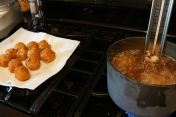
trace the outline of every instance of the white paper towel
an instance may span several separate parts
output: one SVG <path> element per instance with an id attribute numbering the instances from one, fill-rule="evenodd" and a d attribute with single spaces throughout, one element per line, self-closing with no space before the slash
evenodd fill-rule
<path id="1" fill-rule="evenodd" d="M 53 36 L 42 32 L 36 33 L 28 31 L 22 28 L 21 28 L 18 30 L 12 35 L 0 43 L 0 55 L 5 53 L 6 50 L 14 47 L 16 43 L 21 42 L 25 43 L 26 44 L 31 41 L 35 41 L 38 42 L 44 39 L 51 45 L 52 49 L 56 54 L 56 56 L 55 60 L 50 63 L 45 63 L 41 61 L 41 66 L 38 70 L 30 71 L 31 76 L 29 80 L 25 81 L 20 81 L 15 78 L 15 74 L 9 72 L 8 68 L 0 67 L 0 85 L 7 86 L 9 86 L 21 88 L 25 88 L 33 90 L 37 87 L 42 83 L 52 76 L 59 72 L 64 66 L 66 62 L 71 55 L 80 43 L 79 41 L 62 38 Z"/>

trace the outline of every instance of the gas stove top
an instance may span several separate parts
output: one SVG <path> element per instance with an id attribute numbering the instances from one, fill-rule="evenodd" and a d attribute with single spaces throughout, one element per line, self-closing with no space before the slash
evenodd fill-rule
<path id="1" fill-rule="evenodd" d="M 14 117 L 18 115 L 18 117 L 29 117 L 33 116 L 40 117 L 126 117 L 130 115 L 118 107 L 111 99 L 107 90 L 107 79 L 106 54 L 108 49 L 114 42 L 127 37 L 145 37 L 149 18 L 150 10 L 146 9 L 140 9 L 117 7 L 110 7 L 82 4 L 59 2 L 61 3 L 48 2 L 43 4 L 45 5 L 44 19 L 35 19 L 37 22 L 32 21 L 26 29 L 34 32 L 45 32 L 52 35 L 79 41 L 81 42 L 67 62 L 63 69 L 58 73 L 46 81 L 34 90 L 22 89 L 11 87 L 0 86 L 0 115 L 6 117 Z M 172 25 L 169 29 L 167 40 L 176 43 L 176 36 L 172 34 L 175 23 L 171 21 Z M 169 117 L 175 117 L 176 113 L 172 113 Z"/>

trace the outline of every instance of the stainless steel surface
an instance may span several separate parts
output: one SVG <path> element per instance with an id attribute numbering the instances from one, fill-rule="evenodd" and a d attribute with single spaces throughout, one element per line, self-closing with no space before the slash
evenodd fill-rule
<path id="1" fill-rule="evenodd" d="M 140 117 L 162 117 L 170 114 L 176 110 L 176 104 L 175 106 L 176 100 L 176 85 L 161 85 L 163 86 L 145 84 L 132 79 L 122 74 L 117 70 L 115 69 L 111 63 L 112 60 L 115 55 L 120 52 L 131 49 L 138 49 L 143 50 L 144 43 L 145 41 L 145 37 L 130 37 L 132 38 L 128 38 L 118 41 L 111 46 L 108 51 L 107 56 L 107 85 L 110 96 L 116 105 L 125 111 Z M 176 55 L 174 51 L 175 49 L 176 51 L 176 45 L 173 44 L 169 42 L 166 42 L 163 52 L 165 54 L 172 57 L 172 58 L 176 59 Z"/>
<path id="2" fill-rule="evenodd" d="M 37 2 L 38 10 L 38 14 L 41 19 L 43 17 L 42 6 L 42 1 L 40 0 L 36 0 Z"/>
<path id="3" fill-rule="evenodd" d="M 167 34 L 167 32 L 170 20 L 172 9 L 174 2 L 174 0 L 153 0 L 151 11 L 149 23 L 146 38 L 144 51 L 151 51 L 152 54 L 157 53 L 162 53 L 163 49 Z"/>
<path id="4" fill-rule="evenodd" d="M 11 0 L 8 2 L 4 2 L 7 4 L 2 4 L 4 5 L 0 6 L 0 39 L 5 38 L 16 25 L 22 21 L 22 13 L 18 4 L 15 0 Z"/>
<path id="5" fill-rule="evenodd" d="M 33 20 L 38 19 L 42 19 L 43 17 L 42 5 L 42 1 L 40 0 L 29 0 L 30 10 L 31 15 Z"/>
<path id="6" fill-rule="evenodd" d="M 34 15 L 38 13 L 38 9 L 37 4 L 35 0 L 29 0 L 30 9 L 30 13 Z"/>

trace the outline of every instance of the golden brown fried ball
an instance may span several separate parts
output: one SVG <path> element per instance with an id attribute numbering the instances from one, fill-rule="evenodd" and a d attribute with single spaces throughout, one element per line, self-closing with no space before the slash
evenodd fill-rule
<path id="1" fill-rule="evenodd" d="M 32 70 L 36 70 L 40 68 L 40 59 L 33 57 L 29 58 L 27 58 L 25 62 L 25 63 L 28 68 L 28 69 Z"/>
<path id="2" fill-rule="evenodd" d="M 27 55 L 28 58 L 34 57 L 40 60 L 40 50 L 36 48 L 30 48 L 32 49 L 28 50 Z"/>
<path id="3" fill-rule="evenodd" d="M 27 49 L 26 45 L 22 42 L 18 42 L 15 46 L 14 48 L 18 50 L 22 49 L 20 48 Z"/>
<path id="4" fill-rule="evenodd" d="M 8 49 L 6 50 L 6 54 L 10 54 L 14 60 L 16 58 L 16 54 L 18 50 L 13 48 Z"/>
<path id="5" fill-rule="evenodd" d="M 33 41 L 29 42 L 27 45 L 27 49 L 29 50 L 33 48 L 35 48 L 39 49 L 39 46 L 37 42 Z"/>
<path id="6" fill-rule="evenodd" d="M 0 66 L 3 67 L 7 67 L 9 62 L 12 58 L 13 57 L 9 54 L 2 54 L 0 57 Z"/>
<path id="7" fill-rule="evenodd" d="M 14 73 L 15 69 L 16 68 L 23 65 L 23 63 L 18 59 L 12 59 L 8 64 L 8 70 L 12 73 Z"/>
<path id="8" fill-rule="evenodd" d="M 51 62 L 55 59 L 56 55 L 54 51 L 49 48 L 47 48 L 43 50 L 40 54 L 41 60 L 47 63 Z"/>
<path id="9" fill-rule="evenodd" d="M 23 61 L 27 59 L 27 50 L 23 48 L 21 48 L 21 49 L 17 51 L 16 56 L 19 60 Z"/>
<path id="10" fill-rule="evenodd" d="M 46 40 L 42 40 L 38 43 L 39 47 L 40 51 L 41 51 L 46 48 L 51 48 L 51 45 L 49 44 L 48 43 Z"/>
<path id="11" fill-rule="evenodd" d="M 28 69 L 24 66 L 20 66 L 16 68 L 14 73 L 15 73 L 16 80 L 17 79 L 21 81 L 25 81 L 29 79 L 30 77 L 30 73 Z"/>

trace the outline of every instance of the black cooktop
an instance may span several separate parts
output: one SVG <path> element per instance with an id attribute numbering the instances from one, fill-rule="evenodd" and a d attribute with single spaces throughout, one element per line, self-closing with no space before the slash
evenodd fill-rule
<path id="1" fill-rule="evenodd" d="M 107 81 L 106 54 L 108 49 L 114 42 L 127 37 L 132 37 L 136 36 L 141 37 L 145 37 L 149 19 L 150 9 L 137 9 L 131 8 L 99 6 L 84 4 L 79 4 L 63 2 L 47 2 L 43 4 L 44 14 L 44 19 L 36 19 L 37 23 L 31 24 L 27 28 L 23 26 L 27 30 L 38 32 L 45 32 L 52 35 L 80 41 L 81 42 L 67 62 L 63 69 L 58 73 L 46 81 L 34 90 L 22 89 L 11 87 L 0 86 L 0 115 L 7 117 L 21 116 L 24 117 L 34 116 L 43 117 L 122 117 L 133 116 L 120 109 L 111 99 L 107 90 Z M 172 34 L 175 24 L 173 18 L 172 18 L 167 39 L 175 44 L 176 36 Z M 172 113 L 169 117 L 175 117 L 176 113 Z"/>

